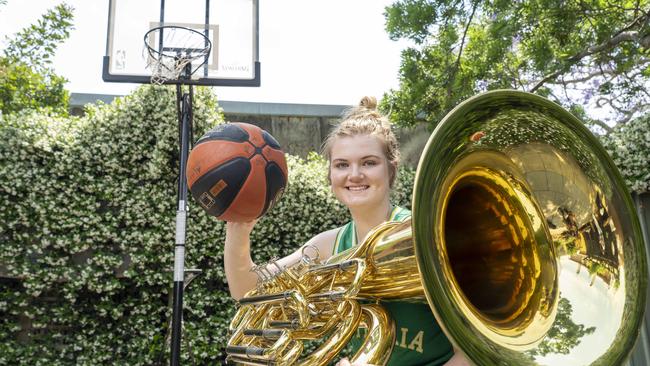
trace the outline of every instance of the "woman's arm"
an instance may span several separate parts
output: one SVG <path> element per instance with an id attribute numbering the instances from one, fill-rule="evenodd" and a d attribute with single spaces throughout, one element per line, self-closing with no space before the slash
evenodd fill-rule
<path id="1" fill-rule="evenodd" d="M 235 300 L 239 300 L 250 290 L 255 287 L 257 280 L 257 275 L 251 270 L 255 264 L 253 263 L 250 252 L 250 234 L 256 222 L 256 221 L 246 222 L 248 223 L 226 222 L 226 235 L 224 249 L 224 267 L 230 293 Z"/>
<path id="2" fill-rule="evenodd" d="M 250 234 L 256 222 L 256 221 L 245 223 L 226 222 L 226 237 L 224 251 L 224 264 L 226 276 L 231 296 L 236 300 L 241 299 L 245 294 L 256 286 L 258 279 L 257 274 L 251 271 L 255 265 L 251 258 L 250 247 Z M 321 260 L 325 260 L 331 256 L 334 241 L 339 228 L 318 234 L 307 242 L 305 246 L 312 245 L 318 248 Z M 299 261 L 302 256 L 302 245 L 297 251 L 279 260 L 277 264 L 283 267 L 291 266 Z M 272 272 L 276 270 L 275 268 L 267 268 Z"/>

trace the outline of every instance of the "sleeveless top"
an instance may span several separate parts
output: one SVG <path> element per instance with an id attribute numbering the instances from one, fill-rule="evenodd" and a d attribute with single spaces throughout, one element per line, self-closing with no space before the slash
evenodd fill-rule
<path id="1" fill-rule="evenodd" d="M 381 301 L 380 303 L 395 321 L 396 338 L 392 353 L 387 366 L 435 366 L 442 365 L 454 355 L 453 347 L 442 331 L 427 303 L 414 303 L 402 301 Z M 341 252 L 357 245 L 355 223 L 351 221 L 339 230 L 335 242 L 333 254 Z M 411 215 L 408 209 L 397 207 L 392 210 L 389 221 L 406 221 Z M 355 351 L 361 346 L 364 335 L 366 329 L 360 329 L 350 342 Z"/>

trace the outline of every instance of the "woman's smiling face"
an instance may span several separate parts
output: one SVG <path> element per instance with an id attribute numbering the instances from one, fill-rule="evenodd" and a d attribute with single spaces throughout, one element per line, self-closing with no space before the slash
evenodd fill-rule
<path id="1" fill-rule="evenodd" d="M 389 173 L 389 163 L 385 155 L 383 144 L 378 137 L 371 135 L 356 135 L 337 138 L 332 144 L 330 166 L 330 177 L 332 190 L 337 198 L 349 208 L 363 207 L 372 208 L 379 205 L 387 200 L 390 192 Z"/>

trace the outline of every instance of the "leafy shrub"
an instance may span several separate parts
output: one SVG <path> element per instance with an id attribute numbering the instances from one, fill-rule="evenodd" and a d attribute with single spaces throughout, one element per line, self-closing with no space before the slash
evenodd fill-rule
<path id="1" fill-rule="evenodd" d="M 0 365 L 147 365 L 168 363 L 168 348 L 165 344 L 171 310 L 171 294 L 178 166 L 178 126 L 174 90 L 165 87 L 145 86 L 112 104 L 91 107 L 84 118 L 70 118 L 24 111 L 0 119 L 0 273 Z M 187 229 L 186 268 L 198 268 L 203 271 L 189 286 L 184 296 L 185 314 L 182 353 L 183 363 L 214 364 L 223 360 L 228 324 L 234 311 L 234 303 L 229 296 L 222 263 L 224 228 L 222 223 L 207 215 L 191 200 Z M 316 233 L 340 225 L 349 220 L 347 210 L 333 198 L 326 181 L 324 161 L 313 154 L 307 161 L 289 156 L 289 185 L 280 203 L 258 223 L 252 235 L 254 261 L 261 262 L 287 254 Z M 195 92 L 194 119 L 194 139 L 222 121 L 222 114 L 213 95 L 205 88 Z M 394 190 L 396 203 L 407 204 L 410 198 L 413 171 L 402 170 Z"/>

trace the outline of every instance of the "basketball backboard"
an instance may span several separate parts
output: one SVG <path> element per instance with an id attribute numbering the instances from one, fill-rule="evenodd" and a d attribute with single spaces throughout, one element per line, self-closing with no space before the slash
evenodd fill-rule
<path id="1" fill-rule="evenodd" d="M 205 35 L 211 45 L 211 50 L 205 57 L 191 62 L 191 67 L 196 70 L 189 79 L 174 79 L 164 80 L 166 84 L 181 84 L 224 86 L 260 86 L 260 65 L 258 55 L 259 44 L 258 39 L 258 0 L 109 0 L 108 23 L 106 51 L 103 61 L 103 81 L 111 82 L 150 83 L 152 78 L 151 57 L 145 44 L 151 47 L 161 49 L 165 47 L 183 47 L 183 40 L 175 40 L 176 44 L 167 44 L 163 32 L 152 32 L 145 42 L 145 34 L 155 28 L 163 26 L 187 28 Z"/>

